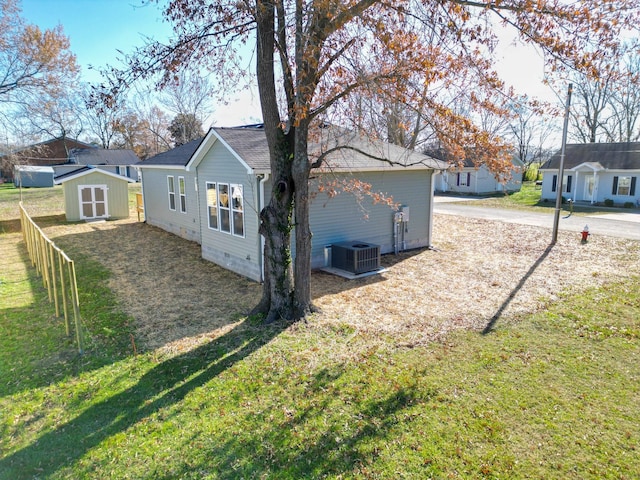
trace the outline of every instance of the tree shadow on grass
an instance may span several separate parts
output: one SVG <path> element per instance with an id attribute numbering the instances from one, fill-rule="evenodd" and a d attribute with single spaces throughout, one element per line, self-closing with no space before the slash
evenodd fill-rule
<path id="1" fill-rule="evenodd" d="M 195 462 L 188 460 L 181 464 L 173 464 L 170 476 L 154 471 L 153 478 L 164 479 L 189 477 L 200 471 L 202 475 L 215 473 L 216 478 L 232 479 L 239 478 L 289 478 L 293 479 L 334 477 L 339 478 L 350 473 L 371 471 L 374 462 L 386 440 L 395 435 L 394 428 L 407 419 L 401 413 L 426 399 L 411 385 L 395 388 L 369 401 L 350 404 L 345 410 L 335 407 L 336 399 L 330 394 L 324 393 L 343 372 L 320 370 L 307 387 L 307 394 L 314 399 L 290 414 L 275 420 L 265 420 L 255 429 L 240 432 L 233 436 L 208 441 L 200 461 Z M 255 424 L 255 419 L 249 418 L 239 423 Z"/>
<path id="2" fill-rule="evenodd" d="M 266 344 L 288 326 L 283 321 L 270 326 L 254 326 L 245 321 L 226 334 L 187 353 L 165 360 L 145 373 L 135 385 L 88 408 L 72 420 L 59 425 L 30 444 L 0 460 L 0 470 L 3 478 L 11 479 L 44 478 L 54 474 L 61 468 L 73 463 L 102 442 L 146 419 L 163 408 L 179 403 L 192 391 L 202 386 Z"/>
<path id="3" fill-rule="evenodd" d="M 541 255 L 533 264 L 510 293 L 506 300 L 502 304 L 481 332 L 484 336 L 489 333 L 494 329 L 495 325 L 514 298 L 524 286 L 526 282 L 535 272 L 548 256 L 553 248 L 553 244 L 549 244 Z"/>

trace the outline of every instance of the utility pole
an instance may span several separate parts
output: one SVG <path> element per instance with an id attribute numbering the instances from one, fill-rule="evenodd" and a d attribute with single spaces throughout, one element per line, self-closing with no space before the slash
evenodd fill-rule
<path id="1" fill-rule="evenodd" d="M 565 154 L 567 135 L 569 115 L 572 91 L 572 84 L 569 84 L 568 89 L 565 112 L 563 129 L 561 151 L 558 175 L 558 178 L 556 184 L 557 191 L 553 230 L 551 245 L 555 245 L 557 241 L 559 221 L 562 202 L 564 168 Z"/>

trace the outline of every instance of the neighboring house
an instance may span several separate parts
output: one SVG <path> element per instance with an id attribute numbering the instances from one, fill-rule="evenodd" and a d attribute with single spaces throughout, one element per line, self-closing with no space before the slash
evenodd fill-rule
<path id="1" fill-rule="evenodd" d="M 12 181 L 14 172 L 13 165 L 20 165 L 44 166 L 48 167 L 67 163 L 68 159 L 68 155 L 71 150 L 77 148 L 95 148 L 94 146 L 68 137 L 52 139 L 25 147 L 0 156 L 0 178 L 8 181 Z"/>
<path id="2" fill-rule="evenodd" d="M 479 195 L 505 191 L 510 192 L 519 191 L 521 188 L 524 168 L 524 164 L 518 159 L 514 157 L 512 161 L 514 166 L 511 172 L 511 178 L 505 183 L 500 182 L 492 172 L 490 172 L 486 165 L 475 166 L 473 162 L 469 160 L 465 160 L 461 169 L 451 169 L 437 174 L 435 184 L 436 191 L 443 192 L 450 192 Z"/>
<path id="3" fill-rule="evenodd" d="M 626 142 L 624 143 L 604 143 L 570 144 L 565 146 L 564 172 L 562 186 L 562 193 L 565 198 L 575 201 L 583 201 L 593 203 L 601 203 L 608 199 L 619 205 L 629 204 L 638 205 L 640 201 L 640 190 L 637 184 L 640 176 L 640 142 Z M 539 169 L 543 174 L 543 181 L 541 198 L 555 200 L 560 183 L 558 177 L 561 152 L 559 151 Z"/>
<path id="4" fill-rule="evenodd" d="M 200 244 L 203 258 L 257 281 L 263 280 L 263 241 L 258 232 L 260 210 L 268 203 L 273 188 L 266 137 L 263 128 L 254 126 L 241 128 L 212 128 L 203 139 L 197 140 L 158 155 L 137 164 L 141 171 L 146 222 Z M 433 174 L 436 169 L 445 169 L 447 165 L 430 157 L 380 142 L 373 143 L 343 132 L 340 136 L 339 143 L 364 151 L 369 155 L 350 149 L 337 150 L 327 157 L 325 169 L 313 172 L 310 214 L 310 225 L 313 233 L 312 268 L 325 267 L 326 247 L 338 243 L 356 241 L 380 246 L 381 254 L 401 249 L 431 246 Z M 370 184 L 372 192 L 380 192 L 391 196 L 404 212 L 402 218 L 388 205 L 371 201 L 369 197 L 343 192 L 330 196 L 319 191 L 321 184 L 328 188 L 341 184 L 354 185 L 353 179 Z M 380 157 L 408 166 L 394 165 L 376 160 L 370 156 Z"/>
<path id="5" fill-rule="evenodd" d="M 56 176 L 75 170 L 80 165 L 88 166 L 92 165 L 102 170 L 126 177 L 134 181 L 139 181 L 139 171 L 135 166 L 140 160 L 131 149 L 104 149 L 98 148 L 88 149 L 84 149 L 74 149 L 70 151 L 68 161 L 65 165 L 55 167 L 56 172 Z"/>
<path id="6" fill-rule="evenodd" d="M 15 187 L 54 187 L 54 171 L 53 167 L 24 165 L 16 165 L 14 168 L 14 172 L 13 179 Z"/>
<path id="7" fill-rule="evenodd" d="M 55 184 L 63 184 L 65 203 L 65 212 L 67 221 L 72 221 L 106 219 L 120 219 L 129 217 L 128 183 L 133 182 L 132 179 L 96 168 L 92 166 L 84 166 L 63 175 L 56 177 Z"/>

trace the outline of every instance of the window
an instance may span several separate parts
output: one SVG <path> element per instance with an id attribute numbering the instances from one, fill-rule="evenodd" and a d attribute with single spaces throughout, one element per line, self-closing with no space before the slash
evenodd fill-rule
<path id="1" fill-rule="evenodd" d="M 209 228 L 234 235 L 235 236 L 244 237 L 244 209 L 243 186 L 239 184 L 227 184 L 211 182 L 206 182 L 206 191 L 208 218 L 208 224 Z"/>
<path id="2" fill-rule="evenodd" d="M 218 223 L 217 192 L 216 183 L 211 182 L 207 182 L 206 185 L 207 211 L 208 209 L 208 224 L 209 228 L 218 230 Z"/>
<path id="3" fill-rule="evenodd" d="M 243 189 L 242 185 L 235 184 L 231 184 L 231 196 L 232 200 L 231 204 L 232 208 L 233 224 L 233 231 L 234 235 L 239 236 L 244 236 L 243 207 Z"/>
<path id="4" fill-rule="evenodd" d="M 629 196 L 634 196 L 636 188 L 636 177 L 626 176 L 614 176 L 613 181 L 612 195 Z"/>
<path id="5" fill-rule="evenodd" d="M 457 186 L 470 186 L 470 179 L 471 175 L 470 172 L 461 172 L 457 174 Z"/>
<path id="6" fill-rule="evenodd" d="M 228 184 L 222 184 L 218 183 L 218 202 L 220 225 L 220 230 L 224 232 L 231 233 L 229 196 L 229 188 Z"/>
<path id="7" fill-rule="evenodd" d="M 174 178 L 173 176 L 169 176 L 167 177 L 168 187 L 169 209 L 173 211 L 177 210 L 176 209 L 176 202 L 175 191 Z"/>
<path id="8" fill-rule="evenodd" d="M 187 212 L 186 193 L 185 181 L 184 177 L 178 177 L 179 186 L 180 206 L 180 210 L 183 214 Z"/>
<path id="9" fill-rule="evenodd" d="M 564 175 L 563 178 L 563 188 L 562 192 L 565 193 L 571 193 L 572 180 L 572 176 L 570 175 Z M 557 190 L 557 180 L 558 176 L 557 175 L 553 175 L 552 184 L 552 192 L 556 192 Z"/>

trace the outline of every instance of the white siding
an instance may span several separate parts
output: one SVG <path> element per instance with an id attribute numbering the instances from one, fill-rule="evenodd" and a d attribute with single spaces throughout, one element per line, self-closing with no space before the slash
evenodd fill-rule
<path id="1" fill-rule="evenodd" d="M 259 179 L 255 176 L 250 174 L 238 161 L 220 142 L 216 142 L 198 166 L 197 171 L 200 201 L 200 215 L 202 219 L 202 256 L 206 259 L 247 277 L 257 281 L 261 281 L 261 241 L 258 232 L 259 221 L 258 212 Z M 232 234 L 209 228 L 206 195 L 206 186 L 207 182 L 242 185 L 244 198 L 244 238 Z"/>
<path id="2" fill-rule="evenodd" d="M 200 243 L 200 220 L 198 214 L 198 200 L 195 189 L 195 174 L 183 170 L 167 169 L 143 169 L 143 189 L 145 212 L 145 220 L 148 224 L 156 226 L 188 240 Z M 178 181 L 178 176 L 183 176 L 185 180 L 187 208 L 187 213 L 180 212 L 179 204 Z M 167 176 L 175 177 L 174 181 L 176 196 L 176 209 L 173 211 L 169 209 L 169 204 L 167 182 Z"/>

